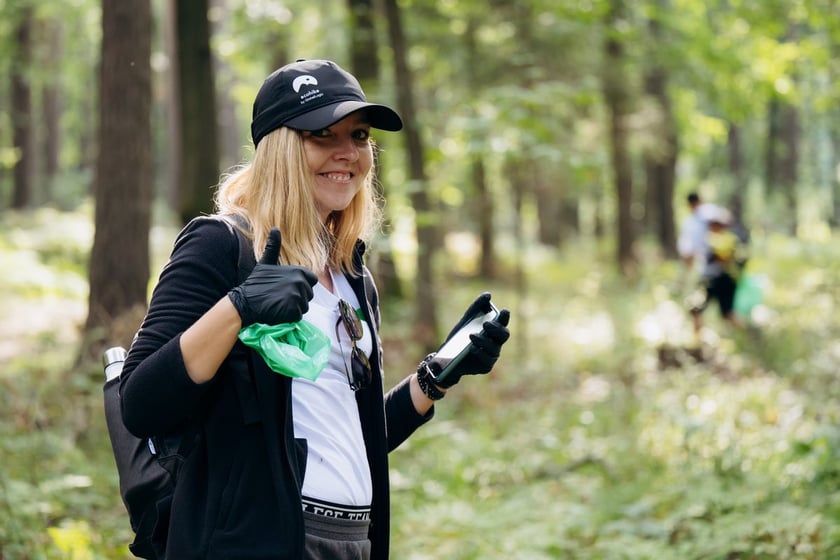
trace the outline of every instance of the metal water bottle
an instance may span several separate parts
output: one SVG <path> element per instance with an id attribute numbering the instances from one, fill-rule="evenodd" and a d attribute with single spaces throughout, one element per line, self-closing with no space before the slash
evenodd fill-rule
<path id="1" fill-rule="evenodd" d="M 119 377 L 122 371 L 127 352 L 123 347 L 111 347 L 104 351 L 102 358 L 106 382 L 110 381 Z"/>

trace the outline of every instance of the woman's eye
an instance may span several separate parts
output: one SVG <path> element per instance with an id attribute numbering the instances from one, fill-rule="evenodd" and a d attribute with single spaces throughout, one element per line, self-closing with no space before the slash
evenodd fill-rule
<path id="1" fill-rule="evenodd" d="M 306 132 L 305 137 L 320 139 L 329 139 L 337 137 L 335 132 L 329 128 L 319 130 Z M 370 137 L 370 130 L 366 127 L 353 130 L 350 132 L 350 136 L 354 141 L 367 142 Z M 339 135 L 344 133 L 338 133 Z"/>

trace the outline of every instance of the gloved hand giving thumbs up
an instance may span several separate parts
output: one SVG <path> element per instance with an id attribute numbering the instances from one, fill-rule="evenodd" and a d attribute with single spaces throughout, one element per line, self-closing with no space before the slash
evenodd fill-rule
<path id="1" fill-rule="evenodd" d="M 255 323 L 262 323 L 272 325 L 299 321 L 309 308 L 309 302 L 313 296 L 313 286 L 319 281 L 314 273 L 303 267 L 282 265 L 278 265 L 281 243 L 280 231 L 276 227 L 271 229 L 263 255 L 246 280 L 227 294 L 240 315 L 243 328 Z"/>

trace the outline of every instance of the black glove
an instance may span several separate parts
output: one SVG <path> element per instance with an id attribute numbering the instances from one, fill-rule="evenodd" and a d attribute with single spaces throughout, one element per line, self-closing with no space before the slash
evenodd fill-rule
<path id="1" fill-rule="evenodd" d="M 442 380 L 433 380 L 435 384 L 443 388 L 448 388 L 458 383 L 462 375 L 485 374 L 491 371 L 500 354 L 502 345 L 508 340 L 510 333 L 507 327 L 509 321 L 510 313 L 508 309 L 502 309 L 495 320 L 485 322 L 482 329 L 479 333 L 470 335 L 471 342 L 468 353 Z M 490 304 L 491 294 L 485 292 L 474 301 L 446 338 L 446 342 L 463 326 L 476 316 L 490 311 Z M 427 363 L 432 374 L 436 376 L 442 369 L 442 365 L 432 356 Z"/>
<path id="2" fill-rule="evenodd" d="M 316 274 L 303 267 L 279 265 L 278 260 L 280 252 L 281 240 L 279 231 L 276 227 L 271 229 L 262 257 L 244 282 L 230 291 L 228 295 L 241 317 L 243 328 L 257 322 L 272 325 L 299 321 L 308 309 L 309 303 L 313 296 L 313 287 L 318 281 Z"/>

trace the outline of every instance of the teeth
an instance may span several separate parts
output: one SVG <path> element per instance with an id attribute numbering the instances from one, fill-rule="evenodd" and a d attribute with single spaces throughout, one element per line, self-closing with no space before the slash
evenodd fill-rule
<path id="1" fill-rule="evenodd" d="M 325 176 L 329 179 L 335 181 L 346 181 L 350 180 L 351 176 L 349 173 L 326 173 Z"/>

